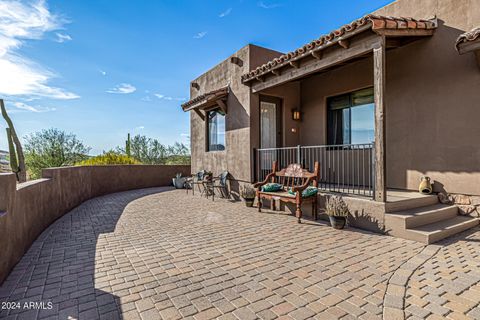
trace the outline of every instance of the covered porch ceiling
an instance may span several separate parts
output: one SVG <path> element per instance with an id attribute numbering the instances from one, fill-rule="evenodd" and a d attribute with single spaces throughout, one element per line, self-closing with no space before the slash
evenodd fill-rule
<path id="1" fill-rule="evenodd" d="M 253 94 L 263 90 L 334 68 L 371 55 L 375 48 L 381 47 L 385 49 L 397 48 L 411 42 L 425 37 L 432 36 L 438 24 L 436 18 L 428 20 L 372 15 L 368 15 L 344 26 L 301 47 L 296 50 L 272 60 L 243 75 L 242 82 L 252 87 Z"/>

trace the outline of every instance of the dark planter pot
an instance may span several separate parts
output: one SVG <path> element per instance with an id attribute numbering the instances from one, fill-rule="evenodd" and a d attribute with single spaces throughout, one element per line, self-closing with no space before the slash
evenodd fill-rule
<path id="1" fill-rule="evenodd" d="M 346 221 L 346 217 L 341 217 L 329 216 L 330 223 L 333 228 L 338 229 L 342 229 L 345 227 Z"/>
<path id="2" fill-rule="evenodd" d="M 254 202 L 255 198 L 251 198 L 251 199 L 244 198 L 245 203 L 246 207 L 253 207 Z"/>

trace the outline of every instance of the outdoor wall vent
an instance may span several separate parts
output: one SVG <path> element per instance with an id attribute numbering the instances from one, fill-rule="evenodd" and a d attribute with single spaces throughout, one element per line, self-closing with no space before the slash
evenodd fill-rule
<path id="1" fill-rule="evenodd" d="M 243 60 L 237 57 L 231 57 L 230 60 L 230 62 L 237 65 L 241 67 L 243 66 Z"/>

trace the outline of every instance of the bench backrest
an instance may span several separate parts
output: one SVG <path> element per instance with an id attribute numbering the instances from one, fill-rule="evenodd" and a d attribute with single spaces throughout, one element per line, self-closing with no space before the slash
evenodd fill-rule
<path id="1" fill-rule="evenodd" d="M 302 165 L 297 163 L 291 164 L 284 168 L 278 171 L 278 165 L 277 161 L 273 161 L 273 171 L 274 175 L 271 182 L 279 183 L 287 187 L 291 187 L 303 185 L 309 178 L 315 187 L 318 187 L 319 173 L 319 163 L 317 162 L 314 163 L 314 172 L 310 172 L 306 169 L 302 168 Z"/>

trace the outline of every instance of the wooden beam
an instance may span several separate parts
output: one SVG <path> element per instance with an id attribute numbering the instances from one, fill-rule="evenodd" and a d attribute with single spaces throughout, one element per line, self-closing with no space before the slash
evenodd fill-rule
<path id="1" fill-rule="evenodd" d="M 317 51 L 312 51 L 311 54 L 315 59 L 322 59 L 323 53 L 323 51 L 319 51 L 321 50 Z"/>
<path id="2" fill-rule="evenodd" d="M 345 49 L 348 49 L 350 45 L 350 41 L 347 39 L 343 39 L 345 40 L 340 40 L 338 41 L 339 45 Z"/>
<path id="3" fill-rule="evenodd" d="M 324 54 L 322 59 L 313 59 L 302 64 L 302 66 L 298 68 L 293 68 L 283 71 L 281 75 L 278 76 L 265 78 L 263 82 L 252 83 L 252 93 L 257 93 L 268 88 L 301 78 L 310 74 L 318 72 L 334 66 L 338 64 L 349 60 L 372 52 L 373 47 L 378 44 L 381 38 L 377 34 L 373 34 L 357 42 L 351 42 L 349 49 L 339 49 L 333 50 L 328 54 Z"/>
<path id="4" fill-rule="evenodd" d="M 375 164 L 375 201 L 386 202 L 387 198 L 386 189 L 386 151 L 385 128 L 385 82 L 386 78 L 385 65 L 386 61 L 385 46 L 385 39 L 383 36 L 381 43 L 373 49 L 374 71 L 374 94 L 375 116 L 375 152 L 374 156 Z"/>
<path id="5" fill-rule="evenodd" d="M 300 62 L 298 61 L 290 61 L 289 63 L 292 67 L 297 68 L 299 68 L 300 64 Z"/>
<path id="6" fill-rule="evenodd" d="M 478 50 L 480 50 L 480 39 L 473 41 L 460 43 L 458 46 L 458 52 L 461 54 L 463 54 Z"/>
<path id="7" fill-rule="evenodd" d="M 195 108 L 196 109 L 193 109 L 198 116 L 199 114 L 199 117 L 203 120 L 201 121 L 205 121 L 205 116 L 199 109 Z"/>
<path id="8" fill-rule="evenodd" d="M 386 37 L 393 37 L 416 36 L 420 37 L 427 36 L 431 36 L 435 33 L 435 29 L 381 29 L 379 30 L 374 30 L 377 34 L 382 35 Z"/>
<path id="9" fill-rule="evenodd" d="M 220 99 L 216 101 L 216 102 L 220 108 L 224 113 L 225 115 L 227 112 L 227 106 L 223 100 Z"/>

